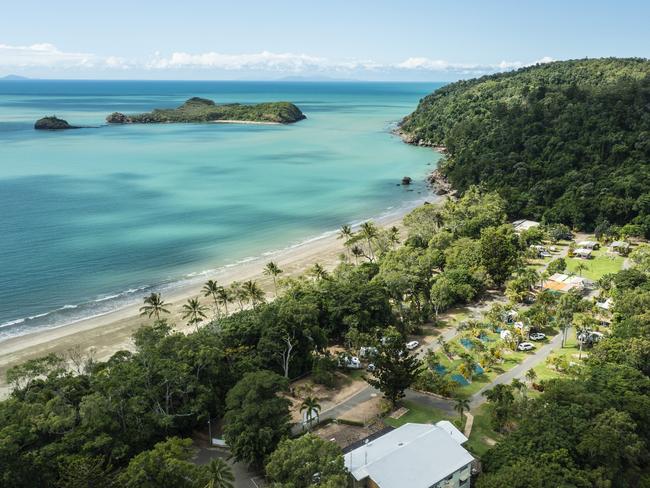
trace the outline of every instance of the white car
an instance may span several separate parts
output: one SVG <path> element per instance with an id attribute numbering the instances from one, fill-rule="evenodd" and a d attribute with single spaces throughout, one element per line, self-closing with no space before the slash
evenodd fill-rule
<path id="1" fill-rule="evenodd" d="M 367 365 L 367 371 L 371 372 L 375 372 L 376 370 L 376 366 L 372 363 L 371 363 Z"/>
<path id="2" fill-rule="evenodd" d="M 412 350 L 416 349 L 419 345 L 419 342 L 414 340 L 407 343 L 406 342 L 406 347 L 408 350 Z"/>
<path id="3" fill-rule="evenodd" d="M 345 358 L 344 362 L 344 366 L 349 369 L 361 369 L 362 365 L 358 357 L 353 356 Z"/>
<path id="4" fill-rule="evenodd" d="M 539 333 L 539 332 L 537 333 L 531 333 L 530 336 L 529 336 L 531 340 L 537 341 L 542 340 L 546 338 L 546 335 L 543 333 Z"/>
<path id="5" fill-rule="evenodd" d="M 521 342 L 517 347 L 518 350 L 521 351 L 529 351 L 534 349 L 535 347 L 532 343 L 528 342 Z"/>

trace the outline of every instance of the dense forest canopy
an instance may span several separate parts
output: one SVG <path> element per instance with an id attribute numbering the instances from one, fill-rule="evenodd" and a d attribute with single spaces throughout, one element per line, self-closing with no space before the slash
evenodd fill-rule
<path id="1" fill-rule="evenodd" d="M 646 236 L 650 235 L 650 61 L 643 59 L 621 59 L 610 58 L 555 62 L 451 84 L 422 99 L 416 111 L 404 119 L 401 128 L 408 140 L 417 143 L 446 146 L 449 155 L 441 170 L 461 193 L 472 185 L 481 183 L 507 200 L 509 215 L 564 223 L 580 229 L 591 229 L 605 221 L 620 225 L 630 222 L 640 225 Z"/>

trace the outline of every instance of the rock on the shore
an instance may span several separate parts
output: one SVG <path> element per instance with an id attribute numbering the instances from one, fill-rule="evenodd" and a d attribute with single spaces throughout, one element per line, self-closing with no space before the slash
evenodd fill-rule
<path id="1" fill-rule="evenodd" d="M 40 119 L 34 124 L 34 129 L 39 130 L 61 130 L 77 128 L 75 126 L 71 126 L 66 120 L 60 119 L 55 116 L 48 116 Z"/>
<path id="2" fill-rule="evenodd" d="M 444 195 L 452 193 L 452 186 L 442 173 L 437 169 L 436 169 L 427 177 L 427 181 L 437 195 Z"/>
<path id="3" fill-rule="evenodd" d="M 106 117 L 106 121 L 109 123 L 114 124 L 123 124 L 132 123 L 132 121 L 130 117 L 122 113 L 116 112 L 114 112 Z"/>
<path id="4" fill-rule="evenodd" d="M 401 184 L 404 185 L 410 185 L 412 181 L 412 178 L 408 176 L 404 176 L 401 181 Z"/>

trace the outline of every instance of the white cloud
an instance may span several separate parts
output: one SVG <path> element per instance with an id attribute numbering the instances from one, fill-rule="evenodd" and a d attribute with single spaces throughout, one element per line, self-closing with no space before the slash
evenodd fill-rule
<path id="1" fill-rule="evenodd" d="M 96 56 L 85 53 L 63 52 L 53 45 L 48 43 L 41 43 L 28 46 L 16 46 L 0 44 L 0 66 L 17 67 L 77 67 L 92 66 L 95 64 Z"/>
<path id="2" fill-rule="evenodd" d="M 172 71 L 187 73 L 198 69 L 208 72 L 238 72 L 242 74 L 250 73 L 327 74 L 325 73 L 363 76 L 363 73 L 388 75 L 398 73 L 404 75 L 414 72 L 469 76 L 514 69 L 533 64 L 554 61 L 549 57 L 544 57 L 532 63 L 525 63 L 518 61 L 504 61 L 494 64 L 455 63 L 445 60 L 422 57 L 410 57 L 398 63 L 383 63 L 368 59 L 331 59 L 300 53 L 277 53 L 266 51 L 256 53 L 226 54 L 213 51 L 201 53 L 175 52 L 167 56 L 156 51 L 150 58 L 142 60 L 129 59 L 118 56 L 101 56 L 90 53 L 66 52 L 49 43 L 42 43 L 26 46 L 14 46 L 0 43 L 0 68 L 26 68 L 91 72 L 99 70 L 103 72 L 128 70 L 161 72 Z"/>
<path id="3" fill-rule="evenodd" d="M 176 52 L 167 57 L 162 57 L 157 53 L 153 60 L 147 63 L 147 67 L 153 69 L 188 68 L 207 68 L 229 70 L 251 70 L 301 72 L 305 70 L 318 68 L 327 65 L 328 61 L 323 58 L 315 57 L 304 54 L 282 53 L 275 53 L 264 51 L 260 53 L 244 54 L 225 54 L 212 52 L 193 54 L 182 52 Z"/>

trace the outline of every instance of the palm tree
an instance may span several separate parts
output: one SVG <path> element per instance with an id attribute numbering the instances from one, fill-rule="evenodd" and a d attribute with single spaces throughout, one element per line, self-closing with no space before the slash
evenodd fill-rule
<path id="1" fill-rule="evenodd" d="M 183 316 L 184 319 L 189 319 L 188 324 L 191 325 L 197 325 L 201 322 L 208 316 L 204 313 L 208 308 L 200 303 L 198 297 L 187 299 L 187 303 L 182 306 Z"/>
<path id="2" fill-rule="evenodd" d="M 525 378 L 532 384 L 537 377 L 537 375 L 534 369 L 530 368 L 525 374 Z"/>
<path id="3" fill-rule="evenodd" d="M 575 269 L 578 273 L 580 277 L 582 276 L 582 272 L 587 270 L 589 269 L 587 265 L 585 263 L 579 262 L 578 264 L 577 262 Z"/>
<path id="4" fill-rule="evenodd" d="M 232 295 L 230 292 L 230 290 L 222 286 L 221 285 L 217 291 L 217 294 L 219 303 L 223 305 L 225 310 L 225 314 L 227 317 L 228 313 L 228 303 L 232 303 Z"/>
<path id="5" fill-rule="evenodd" d="M 204 488 L 233 488 L 234 484 L 233 483 L 235 479 L 231 468 L 223 458 L 213 458 L 208 465 L 209 479 Z"/>
<path id="6" fill-rule="evenodd" d="M 448 358 L 453 359 L 452 350 L 450 344 L 446 341 L 442 335 L 440 337 L 439 335 L 437 342 L 443 352 Z"/>
<path id="7" fill-rule="evenodd" d="M 241 283 L 237 281 L 233 281 L 228 288 L 232 298 L 238 302 L 240 311 L 243 311 L 244 307 L 244 302 L 248 302 L 248 297 L 246 293 L 242 287 Z"/>
<path id="8" fill-rule="evenodd" d="M 208 280 L 205 284 L 202 289 L 204 297 L 211 297 L 213 300 L 215 305 L 215 309 L 218 317 L 219 308 L 218 295 L 220 286 L 217 284 L 216 280 Z"/>
<path id="9" fill-rule="evenodd" d="M 458 399 L 457 397 L 454 407 L 455 411 L 459 413 L 460 419 L 462 425 L 463 416 L 465 411 L 469 411 L 470 409 L 470 403 L 469 399 L 460 397 Z"/>
<path id="10" fill-rule="evenodd" d="M 341 230 L 340 228 L 337 238 L 338 239 L 344 239 L 348 240 L 352 238 L 354 236 L 354 232 L 352 230 L 351 226 L 346 224 L 346 225 L 341 226 Z"/>
<path id="11" fill-rule="evenodd" d="M 360 229 L 361 235 L 365 238 L 367 242 L 370 255 L 370 260 L 374 262 L 374 253 L 372 245 L 372 240 L 377 238 L 378 232 L 377 228 L 373 222 L 368 221 L 361 224 Z"/>
<path id="12" fill-rule="evenodd" d="M 310 273 L 318 280 L 327 279 L 328 275 L 327 271 L 318 263 L 317 263 L 311 268 Z"/>
<path id="13" fill-rule="evenodd" d="M 144 298 L 144 306 L 139 309 L 141 315 L 150 317 L 155 316 L 156 320 L 160 320 L 160 313 L 170 313 L 168 309 L 165 308 L 167 305 L 163 300 L 160 293 L 151 293 L 150 295 Z"/>
<path id="14" fill-rule="evenodd" d="M 389 229 L 388 234 L 388 239 L 391 244 L 392 249 L 393 248 L 398 244 L 400 243 L 399 229 L 395 226 L 393 226 Z"/>
<path id="15" fill-rule="evenodd" d="M 271 276 L 273 280 L 275 290 L 275 294 L 277 297 L 278 292 L 276 279 L 284 271 L 278 267 L 277 264 L 271 261 L 265 265 L 263 273 L 267 276 Z"/>
<path id="16" fill-rule="evenodd" d="M 255 281 L 249 280 L 243 283 L 242 288 L 247 297 L 250 301 L 254 308 L 260 303 L 264 302 L 265 298 L 265 294 L 264 292 Z"/>
<path id="17" fill-rule="evenodd" d="M 473 376 L 477 363 L 473 356 L 464 352 L 461 356 L 462 361 L 463 361 L 459 367 L 463 376 L 471 383 Z"/>
<path id="18" fill-rule="evenodd" d="M 300 408 L 300 412 L 306 411 L 306 418 L 311 426 L 315 416 L 318 421 L 321 408 L 321 406 L 316 398 L 308 396 L 302 403 Z"/>
<path id="19" fill-rule="evenodd" d="M 351 248 L 351 252 L 352 254 L 355 258 L 355 264 L 358 264 L 358 258 L 364 256 L 365 256 L 365 254 L 360 246 L 355 245 Z"/>
<path id="20" fill-rule="evenodd" d="M 521 394 L 525 396 L 526 384 L 517 378 L 514 378 L 511 382 L 511 386 Z"/>

